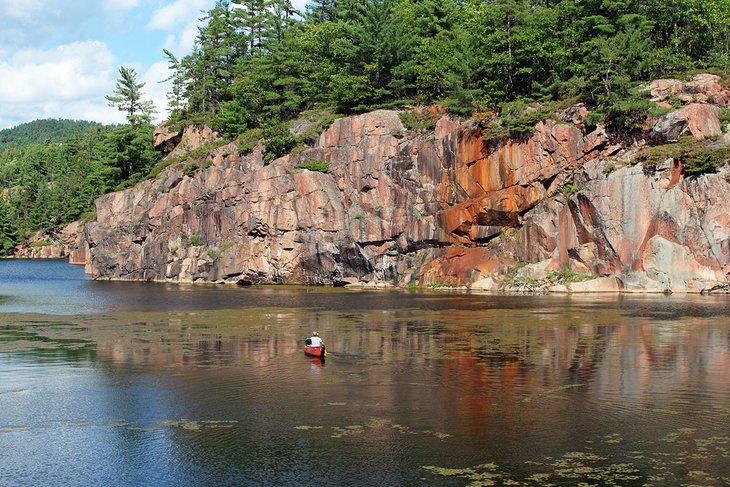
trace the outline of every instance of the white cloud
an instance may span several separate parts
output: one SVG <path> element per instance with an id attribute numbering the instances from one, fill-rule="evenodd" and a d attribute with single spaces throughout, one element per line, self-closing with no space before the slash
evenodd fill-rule
<path id="1" fill-rule="evenodd" d="M 105 0 L 104 4 L 104 8 L 115 12 L 133 9 L 141 4 L 141 0 Z"/>
<path id="2" fill-rule="evenodd" d="M 5 104 L 26 103 L 33 101 L 40 103 L 55 100 L 71 100 L 87 98 L 90 94 L 104 89 L 108 83 L 110 74 L 113 70 L 114 56 L 103 43 L 96 41 L 90 42 L 78 42 L 60 46 L 54 50 L 44 51 L 32 49 L 19 51 L 7 61 L 0 64 L 0 102 Z"/>
<path id="3" fill-rule="evenodd" d="M 197 19 L 187 24 L 178 36 L 173 34 L 167 36 L 165 41 L 164 48 L 168 50 L 178 57 L 181 57 L 192 52 L 194 44 L 198 34 L 198 27 L 200 23 Z"/>
<path id="4" fill-rule="evenodd" d="M 156 10 L 152 15 L 147 25 L 147 29 L 158 30 L 166 30 L 170 31 L 196 20 L 203 15 L 202 11 L 211 9 L 210 0 L 177 0 Z"/>
<path id="5" fill-rule="evenodd" d="M 150 30 L 162 30 L 173 32 L 166 36 L 163 48 L 168 50 L 178 57 L 185 56 L 191 52 L 198 34 L 198 28 L 202 23 L 199 19 L 203 17 L 205 11 L 209 10 L 212 6 L 212 0 L 177 0 L 155 11 L 152 15 L 146 27 Z"/>
<path id="6" fill-rule="evenodd" d="M 0 0 L 0 129 L 31 120 L 51 117 L 93 120 L 105 123 L 124 123 L 124 113 L 108 106 L 104 97 L 114 91 L 120 64 L 136 69 L 139 81 L 147 82 L 143 90 L 154 102 L 158 110 L 157 120 L 166 118 L 168 83 L 158 83 L 170 75 L 161 52 L 163 46 L 180 58 L 191 52 L 198 33 L 199 18 L 215 4 L 214 0 Z M 296 6 L 302 9 L 307 0 L 295 0 Z"/>
<path id="7" fill-rule="evenodd" d="M 7 21 L 10 17 L 23 18 L 27 18 L 31 17 L 41 9 L 43 5 L 43 0 L 3 0 L 0 3 L 0 15 Z"/>
<path id="8" fill-rule="evenodd" d="M 50 50 L 25 49 L 17 52 L 11 58 L 0 62 L 0 111 L 3 115 L 0 126 L 7 126 L 22 121 L 38 118 L 79 118 L 99 120 L 120 120 L 112 108 L 106 108 L 105 96 L 114 90 L 117 72 L 114 56 L 104 43 L 96 41 L 66 44 Z"/>
<path id="9" fill-rule="evenodd" d="M 154 103 L 158 113 L 155 116 L 156 121 L 160 121 L 166 119 L 168 106 L 167 95 L 171 88 L 171 82 L 160 82 L 168 78 L 171 74 L 166 62 L 159 62 L 151 65 L 141 76 L 140 80 L 146 83 L 142 90 L 144 94 L 143 99 L 151 99 Z"/>

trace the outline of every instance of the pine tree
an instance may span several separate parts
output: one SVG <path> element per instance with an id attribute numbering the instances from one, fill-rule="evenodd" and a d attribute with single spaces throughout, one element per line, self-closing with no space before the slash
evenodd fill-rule
<path id="1" fill-rule="evenodd" d="M 186 73 L 187 85 L 185 91 L 185 95 L 193 112 L 210 112 L 215 113 L 219 105 L 230 97 L 229 89 L 233 81 L 233 69 L 237 59 L 241 54 L 241 48 L 234 28 L 233 15 L 230 9 L 230 3 L 225 0 L 218 0 L 214 8 L 204 17 L 200 19 L 206 23 L 198 29 L 198 34 L 194 48 L 193 53 L 185 57 L 182 62 L 183 69 Z"/>
<path id="2" fill-rule="evenodd" d="M 336 19 L 338 7 L 338 0 L 311 0 L 306 7 L 306 17 L 309 22 L 318 23 L 333 21 Z"/>
<path id="3" fill-rule="evenodd" d="M 152 100 L 142 100 L 142 95 L 141 88 L 145 86 L 145 82 L 137 83 L 135 70 L 131 68 L 126 68 L 122 66 L 119 71 L 120 77 L 117 81 L 117 85 L 114 91 L 115 95 L 109 95 L 105 97 L 109 104 L 109 106 L 116 107 L 120 110 L 127 113 L 127 119 L 131 124 L 144 123 L 149 123 L 155 110 Z"/>
<path id="4" fill-rule="evenodd" d="M 297 23 L 296 16 L 300 15 L 298 11 L 293 7 L 291 0 L 270 0 L 269 4 L 270 14 L 270 18 L 273 40 L 277 44 L 281 43 L 284 38 L 284 34 L 289 28 L 294 27 Z"/>
<path id="5" fill-rule="evenodd" d="M 6 255 L 15 246 L 17 238 L 17 230 L 16 225 L 17 217 L 13 207 L 6 200 L 4 195 L 0 197 L 0 255 Z"/>
<path id="6" fill-rule="evenodd" d="M 271 12 L 268 9 L 270 5 L 270 0 L 233 0 L 234 4 L 241 5 L 234 10 L 234 17 L 236 26 L 241 33 L 247 47 L 247 54 L 249 57 L 259 55 L 266 51 L 269 38 L 272 34 L 273 25 Z"/>
<path id="7" fill-rule="evenodd" d="M 171 82 L 171 90 L 167 95 L 168 104 L 170 115 L 172 117 L 180 114 L 185 107 L 184 95 L 185 79 L 185 73 L 182 61 L 175 57 L 168 49 L 163 49 L 163 52 L 166 56 L 171 73 L 169 77 L 161 81 L 160 83 Z"/>

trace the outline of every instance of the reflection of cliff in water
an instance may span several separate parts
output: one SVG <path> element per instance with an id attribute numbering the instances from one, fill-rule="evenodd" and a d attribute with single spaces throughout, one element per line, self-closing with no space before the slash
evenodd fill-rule
<path id="1" fill-rule="evenodd" d="M 273 361 L 302 355 L 302 340 L 313 329 L 320 330 L 331 353 L 328 359 L 373 365 L 368 374 L 386 376 L 399 373 L 400 367 L 423 367 L 435 381 L 457 376 L 466 390 L 476 391 L 498 387 L 507 395 L 527 394 L 545 384 L 589 384 L 596 392 L 619 391 L 625 394 L 638 394 L 660 383 L 675 387 L 700 376 L 704 382 L 713 376 L 724 385 L 730 380 L 728 331 L 721 326 L 715 328 L 696 318 L 684 321 L 660 322 L 633 318 L 629 321 L 611 310 L 594 316 L 552 313 L 546 317 L 532 311 L 500 310 L 461 312 L 457 310 L 440 311 L 400 310 L 366 312 L 291 311 L 280 316 L 262 315 L 258 325 L 230 323 L 217 324 L 215 312 L 209 312 L 202 320 L 172 319 L 156 322 L 139 322 L 120 328 L 119 333 L 96 338 L 99 358 L 112 366 L 137 365 L 209 367 L 214 366 L 249 366 L 252 374 Z M 391 369 L 380 365 L 398 365 Z"/>

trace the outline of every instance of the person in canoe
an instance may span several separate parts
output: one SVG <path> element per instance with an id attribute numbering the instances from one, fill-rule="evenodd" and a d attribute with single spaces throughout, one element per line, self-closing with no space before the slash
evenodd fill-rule
<path id="1" fill-rule="evenodd" d="M 320 347 L 324 344 L 323 343 L 319 334 L 317 331 L 312 331 L 312 336 L 308 339 L 310 340 L 309 345 L 313 347 Z"/>
<path id="2" fill-rule="evenodd" d="M 324 357 L 325 353 L 325 348 L 324 344 L 317 331 L 313 331 L 311 337 L 305 340 L 305 352 L 307 355 L 319 357 Z"/>

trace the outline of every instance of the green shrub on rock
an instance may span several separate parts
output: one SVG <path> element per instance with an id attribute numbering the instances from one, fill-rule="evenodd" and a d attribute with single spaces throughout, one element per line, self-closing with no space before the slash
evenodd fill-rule
<path id="1" fill-rule="evenodd" d="M 698 140 L 693 137 L 689 136 L 680 138 L 677 142 L 644 148 L 635 155 L 634 161 L 642 163 L 645 168 L 653 170 L 660 164 L 669 159 L 681 161 L 683 165 L 683 172 L 688 175 L 696 175 L 714 172 L 730 158 L 730 147 L 719 146 L 711 139 Z"/>
<path id="2" fill-rule="evenodd" d="M 323 172 L 325 173 L 329 171 L 329 164 L 326 162 L 318 160 L 311 160 L 306 162 L 298 164 L 295 166 L 297 169 L 301 169 L 313 171 L 318 172 Z"/>

